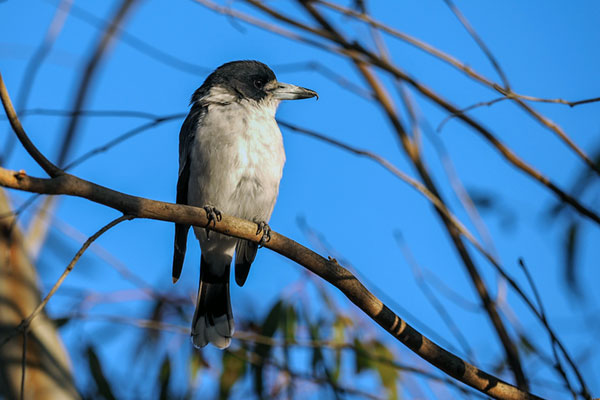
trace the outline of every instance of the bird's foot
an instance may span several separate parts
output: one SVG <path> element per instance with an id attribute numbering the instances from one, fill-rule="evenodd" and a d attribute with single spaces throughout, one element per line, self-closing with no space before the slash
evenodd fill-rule
<path id="1" fill-rule="evenodd" d="M 207 205 L 202 208 L 205 210 L 208 221 L 205 227 L 206 231 L 207 239 L 209 239 L 209 228 L 212 221 L 213 227 L 216 226 L 216 222 L 221 221 L 222 219 L 222 213 L 216 208 L 212 206 Z"/>
<path id="2" fill-rule="evenodd" d="M 263 221 L 259 221 L 261 222 L 257 222 L 257 224 L 258 228 L 256 233 L 257 235 L 261 233 L 262 232 L 263 234 L 261 239 L 259 243 L 259 248 L 263 247 L 265 243 L 269 242 L 271 238 L 271 229 L 269 225 L 265 222 Z"/>

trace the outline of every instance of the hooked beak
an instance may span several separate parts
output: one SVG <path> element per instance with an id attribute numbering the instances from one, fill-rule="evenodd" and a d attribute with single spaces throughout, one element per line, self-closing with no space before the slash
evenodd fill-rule
<path id="1" fill-rule="evenodd" d="M 275 87 L 272 89 L 272 93 L 275 99 L 282 100 L 290 100 L 303 99 L 315 97 L 318 99 L 318 95 L 315 91 L 294 85 L 280 82 L 277 82 Z"/>

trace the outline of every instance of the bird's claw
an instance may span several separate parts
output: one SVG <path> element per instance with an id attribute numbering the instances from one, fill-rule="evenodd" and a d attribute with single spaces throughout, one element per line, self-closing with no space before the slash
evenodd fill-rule
<path id="1" fill-rule="evenodd" d="M 216 208 L 212 206 L 206 206 L 203 207 L 204 211 L 205 210 L 208 221 L 205 227 L 206 231 L 207 239 L 209 238 L 209 228 L 212 221 L 213 227 L 217 226 L 216 225 L 216 222 L 220 222 L 222 219 L 222 213 Z"/>
<path id="2" fill-rule="evenodd" d="M 271 229 L 269 225 L 265 222 L 261 221 L 256 223 L 258 227 L 256 233 L 257 235 L 261 233 L 262 232 L 263 234 L 261 239 L 259 243 L 258 242 L 259 248 L 263 247 L 265 243 L 269 242 L 271 238 Z"/>

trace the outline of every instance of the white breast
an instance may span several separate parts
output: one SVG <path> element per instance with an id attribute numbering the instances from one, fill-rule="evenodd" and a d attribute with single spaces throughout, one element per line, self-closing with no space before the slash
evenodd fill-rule
<path id="1" fill-rule="evenodd" d="M 208 106 L 208 111 L 198 126 L 193 147 L 188 201 L 193 205 L 202 206 L 208 204 L 216 207 L 225 213 L 256 221 L 268 221 L 273 209 L 277 196 L 285 158 L 281 134 L 274 118 L 276 105 L 265 104 L 261 106 L 244 101 L 227 104 L 212 104 Z"/>

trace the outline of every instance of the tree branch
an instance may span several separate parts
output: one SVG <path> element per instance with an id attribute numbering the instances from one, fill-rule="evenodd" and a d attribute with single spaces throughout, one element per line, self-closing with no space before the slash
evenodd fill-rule
<path id="1" fill-rule="evenodd" d="M 54 177 L 61 175 L 63 171 L 47 159 L 35 146 L 28 137 L 21 124 L 16 113 L 1 74 L 0 72 L 0 96 L 5 112 L 13 130 L 23 146 L 31 156 L 46 172 L 49 176 Z"/>
<path id="2" fill-rule="evenodd" d="M 521 390 L 489 374 L 466 362 L 440 347 L 414 329 L 392 311 L 369 291 L 354 275 L 338 264 L 335 259 L 326 259 L 285 236 L 272 232 L 270 241 L 265 244 L 266 247 L 296 262 L 335 286 L 351 301 L 372 319 L 418 355 L 436 367 L 464 383 L 490 396 L 502 399 L 537 399 L 538 397 Z M 204 210 L 200 208 L 146 199 L 121 193 L 66 173 L 51 179 L 34 178 L 18 172 L 0 168 L 0 186 L 32 192 L 57 195 L 62 194 L 81 197 L 118 210 L 131 217 L 152 219 L 205 227 L 209 222 Z M 256 223 L 230 216 L 224 215 L 222 220 L 216 223 L 211 229 L 224 234 L 252 241 L 256 243 L 260 242 L 261 236 L 256 234 Z"/>

